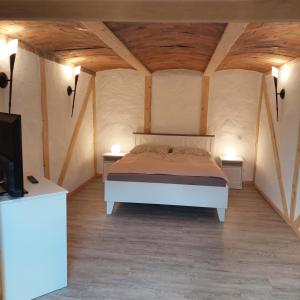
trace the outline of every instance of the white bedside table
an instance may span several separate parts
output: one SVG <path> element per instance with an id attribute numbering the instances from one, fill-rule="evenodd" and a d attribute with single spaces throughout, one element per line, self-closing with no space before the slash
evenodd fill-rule
<path id="1" fill-rule="evenodd" d="M 242 178 L 243 158 L 240 157 L 230 158 L 223 156 L 220 157 L 221 167 L 222 169 L 229 181 L 229 187 L 235 189 L 242 189 Z"/>
<path id="2" fill-rule="evenodd" d="M 115 162 L 119 160 L 127 154 L 128 153 L 125 153 L 113 154 L 109 152 L 110 153 L 104 153 L 103 156 L 103 178 L 103 182 L 105 181 L 107 177 L 107 173 L 109 166 L 113 164 Z"/>

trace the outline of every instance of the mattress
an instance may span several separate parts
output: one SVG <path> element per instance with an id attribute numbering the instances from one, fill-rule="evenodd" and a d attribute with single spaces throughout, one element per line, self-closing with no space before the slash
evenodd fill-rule
<path id="1" fill-rule="evenodd" d="M 214 186 L 218 186 L 222 187 L 226 186 L 226 181 L 224 178 L 204 176 L 184 176 L 180 175 L 160 174 L 150 174 L 128 173 L 109 173 L 106 180 L 117 181 L 138 182 L 161 183 L 175 184 L 194 185 Z"/>
<path id="2" fill-rule="evenodd" d="M 194 185 L 217 186 L 226 186 L 227 180 L 223 172 L 211 157 L 182 154 L 168 154 L 166 155 L 154 153 L 144 153 L 142 154 L 129 154 L 124 157 L 112 165 L 108 170 L 107 180 L 112 181 L 143 182 L 179 184 Z"/>

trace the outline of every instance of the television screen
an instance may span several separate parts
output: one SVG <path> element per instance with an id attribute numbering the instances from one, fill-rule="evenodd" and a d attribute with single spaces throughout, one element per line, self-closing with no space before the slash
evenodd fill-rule
<path id="1" fill-rule="evenodd" d="M 17 115 L 4 113 L 0 113 L 0 182 L 1 190 L 6 192 L 10 195 L 14 197 L 21 197 L 24 195 L 23 178 L 22 144 L 21 116 Z"/>

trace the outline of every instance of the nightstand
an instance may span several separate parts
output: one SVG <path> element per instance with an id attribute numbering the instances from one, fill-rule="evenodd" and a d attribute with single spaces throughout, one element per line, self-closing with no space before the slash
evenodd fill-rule
<path id="1" fill-rule="evenodd" d="M 223 156 L 220 157 L 221 167 L 227 178 L 229 182 L 228 183 L 229 187 L 235 189 L 242 189 L 242 177 L 243 159 L 240 157 L 230 158 Z"/>
<path id="2" fill-rule="evenodd" d="M 111 154 L 113 153 L 104 153 L 103 156 L 103 174 L 103 182 L 105 181 L 107 177 L 107 173 L 109 166 L 110 166 L 115 162 L 119 160 L 127 154 L 128 153 Z"/>

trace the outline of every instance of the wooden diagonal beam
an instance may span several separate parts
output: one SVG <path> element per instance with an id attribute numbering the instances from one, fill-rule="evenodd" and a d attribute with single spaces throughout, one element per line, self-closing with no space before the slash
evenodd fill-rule
<path id="1" fill-rule="evenodd" d="M 255 182 L 256 174 L 257 153 L 258 149 L 258 143 L 260 128 L 261 112 L 263 96 L 264 82 L 264 77 L 262 77 L 260 92 L 260 94 L 259 98 L 256 122 L 256 135 L 254 153 L 254 157 L 253 176 L 253 182 Z"/>
<path id="2" fill-rule="evenodd" d="M 248 23 L 229 23 L 226 28 L 213 54 L 205 70 L 204 75 L 205 76 L 209 76 L 216 71 L 219 66 L 227 55 L 237 40 L 244 31 Z"/>
<path id="3" fill-rule="evenodd" d="M 152 76 L 145 76 L 145 86 L 144 105 L 144 132 L 146 133 L 150 133 L 151 131 L 151 109 L 152 91 Z"/>
<path id="4" fill-rule="evenodd" d="M 64 181 L 65 177 L 74 149 L 79 133 L 84 117 L 93 87 L 93 77 L 92 77 L 89 82 L 89 83 L 85 96 L 79 115 L 74 129 L 68 149 L 65 158 L 60 174 L 58 181 L 58 185 L 62 186 L 62 185 Z"/>
<path id="5" fill-rule="evenodd" d="M 263 88 L 264 98 L 266 106 L 267 116 L 271 138 L 272 145 L 274 157 L 275 165 L 276 172 L 279 185 L 280 192 L 282 205 L 284 213 L 284 214 L 288 219 L 288 211 L 287 202 L 284 185 L 282 176 L 281 167 L 278 148 L 277 143 L 276 135 L 273 122 L 271 108 L 270 101 L 267 88 L 265 76 L 264 75 Z"/>
<path id="6" fill-rule="evenodd" d="M 49 138 L 48 119 L 47 86 L 46 75 L 45 64 L 45 60 L 42 58 L 40 58 L 40 75 L 41 97 L 41 102 L 42 124 L 42 129 L 43 151 L 43 156 L 44 176 L 48 179 L 50 179 L 50 175 L 49 154 Z"/>
<path id="7" fill-rule="evenodd" d="M 300 227 L 300 216 L 298 216 L 294 223 L 294 225 L 296 228 Z"/>
<path id="8" fill-rule="evenodd" d="M 209 95 L 210 81 L 210 77 L 206 76 L 203 76 L 202 79 L 202 85 L 201 92 L 202 90 L 201 97 L 201 103 L 200 122 L 200 134 L 202 135 L 206 135 L 207 133 L 207 123 L 208 107 Z"/>
<path id="9" fill-rule="evenodd" d="M 292 185 L 291 203 L 290 218 L 292 222 L 294 221 L 296 209 L 297 197 L 298 184 L 299 178 L 300 158 L 300 122 L 299 120 L 298 137 L 296 153 L 294 168 L 294 171 Z"/>
<path id="10" fill-rule="evenodd" d="M 96 93 L 96 86 L 95 77 L 93 77 L 93 92 L 92 90 L 93 96 L 93 139 L 94 157 L 94 171 L 96 177 L 97 171 L 97 112 Z"/>
<path id="11" fill-rule="evenodd" d="M 134 56 L 131 52 L 115 35 L 103 22 L 93 22 L 90 21 L 86 22 L 82 22 L 82 25 L 86 27 L 89 31 L 93 33 L 97 36 L 109 47 L 118 55 L 128 63 L 135 69 L 141 73 L 146 76 L 150 76 L 151 72 Z"/>

